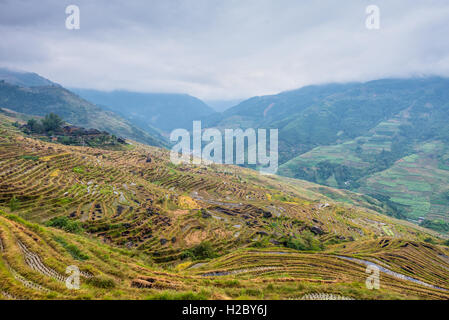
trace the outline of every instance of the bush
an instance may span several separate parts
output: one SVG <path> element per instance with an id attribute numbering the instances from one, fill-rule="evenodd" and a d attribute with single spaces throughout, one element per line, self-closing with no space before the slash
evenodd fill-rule
<path id="1" fill-rule="evenodd" d="M 251 245 L 251 247 L 260 248 L 264 248 L 270 246 L 269 238 L 265 237 L 261 239 L 253 242 Z"/>
<path id="2" fill-rule="evenodd" d="M 11 212 L 15 211 L 19 208 L 20 204 L 20 200 L 15 197 L 17 196 L 13 196 L 10 200 L 9 205 L 9 209 L 10 207 Z"/>
<path id="3" fill-rule="evenodd" d="M 84 168 L 80 167 L 75 167 L 71 170 L 74 172 L 80 174 L 84 174 L 85 170 L 84 172 Z"/>
<path id="4" fill-rule="evenodd" d="M 47 226 L 62 229 L 67 232 L 74 233 L 79 233 L 83 230 L 82 227 L 81 223 L 77 221 L 73 221 L 68 218 L 68 217 L 63 216 L 61 217 L 57 217 L 53 218 L 46 223 Z"/>
<path id="5" fill-rule="evenodd" d="M 421 226 L 440 232 L 445 233 L 449 232 L 449 223 L 443 220 L 427 220 L 427 219 L 421 222 Z"/>
<path id="6" fill-rule="evenodd" d="M 56 131 L 60 129 L 63 123 L 63 120 L 57 115 L 53 113 L 49 113 L 51 114 L 47 114 L 44 119 L 41 120 L 42 124 L 43 127 L 46 132 Z"/>
<path id="7" fill-rule="evenodd" d="M 200 260 L 204 259 L 213 258 L 217 256 L 217 254 L 214 250 L 210 242 L 205 241 L 193 248 L 184 252 L 183 256 L 184 258 L 189 257 L 193 259 L 194 260 Z"/>
<path id="8" fill-rule="evenodd" d="M 29 121 L 28 119 L 27 125 L 28 129 L 33 133 L 40 133 L 44 132 L 44 128 L 42 124 L 35 119 L 30 119 Z"/>
<path id="9" fill-rule="evenodd" d="M 97 277 L 88 278 L 86 281 L 86 283 L 96 287 L 98 288 L 107 289 L 115 288 L 116 285 L 114 280 L 110 278 L 108 278 L 101 276 L 95 276 Z"/>
<path id="10" fill-rule="evenodd" d="M 28 160 L 38 161 L 39 159 L 39 157 L 38 156 L 28 155 L 24 155 L 20 157 L 23 159 Z"/>
<path id="11" fill-rule="evenodd" d="M 312 233 L 310 232 L 306 232 L 302 233 L 300 238 L 297 238 L 289 237 L 285 243 L 285 246 L 296 250 L 305 251 L 316 251 L 323 250 L 324 248 L 320 241 L 314 237 Z"/>

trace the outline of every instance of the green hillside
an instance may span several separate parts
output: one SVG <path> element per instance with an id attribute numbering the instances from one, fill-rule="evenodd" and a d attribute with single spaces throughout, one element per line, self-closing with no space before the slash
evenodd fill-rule
<path id="1" fill-rule="evenodd" d="M 265 128 L 279 128 L 280 162 L 283 163 L 316 147 L 344 142 L 366 134 L 380 123 L 394 117 L 402 111 L 412 107 L 414 112 L 421 114 L 427 111 L 432 110 L 432 117 L 426 118 L 414 117 L 413 125 L 426 124 L 426 130 L 419 135 L 443 134 L 448 131 L 436 131 L 434 125 L 441 126 L 448 113 L 443 108 L 449 100 L 449 79 L 435 78 L 399 79 L 391 79 L 379 80 L 363 83 L 336 84 L 309 86 L 297 90 L 284 92 L 276 95 L 256 97 L 247 100 L 221 114 L 214 115 L 208 118 L 206 122 L 209 127 L 230 128 L 240 127 Z M 434 109 L 425 108 L 431 104 Z M 439 118 L 440 113 L 445 117 Z"/>
<path id="2" fill-rule="evenodd" d="M 334 84 L 308 87 L 271 96 L 256 97 L 243 102 L 220 115 L 208 119 L 208 124 L 223 128 L 231 127 L 279 128 L 280 167 L 278 173 L 285 176 L 302 179 L 336 188 L 352 190 L 383 202 L 385 213 L 417 222 L 427 218 L 426 224 L 440 230 L 441 220 L 449 221 L 448 209 L 449 203 L 445 196 L 447 181 L 445 168 L 446 150 L 449 145 L 449 79 L 433 77 L 429 78 L 377 80 L 365 83 Z M 418 173 L 410 174 L 401 171 L 400 167 L 416 158 L 414 170 Z"/>
<path id="3" fill-rule="evenodd" d="M 167 150 L 134 143 L 132 148 L 121 150 L 66 145 L 38 140 L 17 128 L 11 115 L 0 114 L 0 299 L 313 299 L 316 293 L 331 299 L 448 299 L 449 249 L 447 240 L 436 232 L 362 208 L 363 196 L 294 179 L 276 176 L 261 176 L 256 171 L 234 166 L 172 165 Z M 374 263 L 382 268 L 381 289 L 372 291 L 365 287 L 367 263 Z M 65 286 L 67 266 L 76 266 L 81 271 L 80 290 L 70 290 Z"/>
<path id="4" fill-rule="evenodd" d="M 54 113 L 58 115 L 66 121 L 74 125 L 87 128 L 94 128 L 103 131 L 107 131 L 118 136 L 157 146 L 166 146 L 165 140 L 154 129 L 151 134 L 136 127 L 115 113 L 110 111 L 106 111 L 95 105 L 79 97 L 71 92 L 60 86 L 53 86 L 21 87 L 0 80 L 0 107 L 31 115 L 43 116 L 50 113 Z"/>
<path id="5" fill-rule="evenodd" d="M 24 87 L 47 86 L 59 86 L 59 85 L 34 73 L 9 69 L 0 67 L 0 79 L 12 84 Z"/>
<path id="6" fill-rule="evenodd" d="M 281 165 L 279 173 L 339 188 L 344 188 L 360 192 L 388 203 L 391 207 L 390 214 L 417 221 L 425 219 L 432 221 L 439 220 L 449 221 L 449 200 L 445 195 L 449 182 L 447 174 L 448 126 L 448 104 L 436 105 L 426 102 L 423 107 L 417 103 L 387 120 L 381 122 L 365 135 L 337 144 L 317 147 L 310 151 L 292 159 Z"/>

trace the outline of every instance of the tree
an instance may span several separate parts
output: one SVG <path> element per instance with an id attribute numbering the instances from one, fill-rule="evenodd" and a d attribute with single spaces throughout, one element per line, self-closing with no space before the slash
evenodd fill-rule
<path id="1" fill-rule="evenodd" d="M 43 132 L 43 127 L 41 123 L 40 123 L 35 119 L 31 119 L 27 121 L 27 126 L 32 133 L 39 133 Z"/>
<path id="2" fill-rule="evenodd" d="M 64 121 L 57 115 L 53 113 L 49 113 L 51 114 L 47 114 L 44 119 L 41 120 L 43 127 L 46 132 L 55 131 L 59 130 L 61 127 Z"/>

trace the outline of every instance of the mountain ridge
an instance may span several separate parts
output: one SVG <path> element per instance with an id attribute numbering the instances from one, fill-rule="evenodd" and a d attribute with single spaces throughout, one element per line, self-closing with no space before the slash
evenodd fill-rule
<path id="1" fill-rule="evenodd" d="M 449 198 L 445 197 L 445 184 L 449 184 L 444 171 L 437 171 L 447 167 L 447 155 L 444 148 L 434 147 L 439 153 L 433 154 L 419 151 L 426 145 L 438 145 L 449 146 L 449 79 L 441 77 L 418 77 L 410 79 L 382 79 L 359 83 L 332 84 L 308 86 L 297 90 L 283 92 L 279 94 L 251 98 L 224 112 L 207 119 L 205 127 L 234 128 L 279 128 L 279 174 L 310 181 L 338 188 L 348 189 L 381 199 L 392 208 L 388 213 L 418 222 L 424 219 L 444 219 L 437 224 L 449 223 L 449 215 L 443 212 L 449 208 Z M 428 176 L 427 183 L 419 185 L 413 175 L 403 172 L 404 168 L 395 163 L 408 160 L 410 156 L 419 157 L 420 161 L 408 165 L 416 166 L 415 171 L 426 167 Z M 395 170 L 398 182 L 387 179 L 386 171 L 391 168 Z M 433 162 L 432 157 L 440 159 L 430 168 L 426 163 Z M 401 192 L 413 194 L 413 197 L 400 196 Z M 430 187 L 435 195 L 429 194 Z M 416 188 L 423 188 L 418 193 Z M 401 168 L 399 173 L 395 168 Z"/>
<path id="2" fill-rule="evenodd" d="M 9 109 L 19 112 L 32 115 L 44 116 L 52 112 L 58 115 L 68 122 L 81 127 L 92 128 L 111 132 L 113 134 L 124 137 L 147 143 L 151 145 L 164 146 L 168 145 L 167 140 L 160 135 L 156 130 L 149 128 L 145 131 L 136 127 L 112 111 L 107 111 L 85 100 L 63 87 L 57 84 L 32 86 L 20 86 L 2 79 L 0 82 L 0 106 Z M 48 80 L 37 75 L 38 78 L 33 80 L 33 83 L 39 82 L 38 84 L 50 82 Z M 27 75 L 31 73 L 19 73 Z"/>
<path id="3" fill-rule="evenodd" d="M 135 92 L 123 90 L 102 91 L 87 89 L 72 89 L 81 96 L 101 106 L 105 106 L 110 110 L 119 113 L 133 123 L 144 129 L 149 126 L 157 128 L 166 134 L 177 128 L 190 128 L 192 125 L 192 121 L 208 116 L 216 112 L 202 101 L 197 98 L 187 94 L 175 93 L 153 93 Z"/>
<path id="4" fill-rule="evenodd" d="M 9 83 L 20 86 L 28 87 L 43 86 L 60 86 L 60 85 L 45 78 L 36 73 L 23 71 L 0 67 L 0 79 L 2 79 Z"/>

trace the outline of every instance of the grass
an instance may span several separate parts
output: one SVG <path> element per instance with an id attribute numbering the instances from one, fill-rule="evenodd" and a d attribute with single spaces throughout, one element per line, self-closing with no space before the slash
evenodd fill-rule
<path id="1" fill-rule="evenodd" d="M 349 189 L 378 198 L 390 198 L 392 202 L 386 202 L 375 210 L 381 212 L 409 219 L 416 222 L 419 217 L 426 217 L 430 219 L 441 219 L 449 221 L 449 199 L 437 195 L 444 191 L 449 183 L 449 172 L 445 169 L 448 167 L 449 151 L 441 141 L 432 141 L 419 144 L 403 155 L 396 151 L 397 157 L 385 167 L 373 167 L 373 159 L 383 152 L 390 152 L 392 137 L 399 131 L 402 119 L 381 122 L 365 136 L 334 145 L 326 146 L 320 146 L 285 163 L 280 166 L 280 173 L 285 175 L 312 181 L 329 186 Z M 338 197 L 327 192 L 326 195 L 335 200 L 351 203 L 347 196 Z M 341 177 L 339 171 L 349 171 Z M 369 204 L 361 202 L 363 205 L 369 209 Z"/>
<path id="2" fill-rule="evenodd" d="M 62 237 L 56 236 L 55 235 L 54 240 L 61 244 L 70 254 L 73 258 L 77 260 L 84 261 L 89 259 L 88 255 L 83 253 L 78 247 L 72 244 L 70 244 Z"/>
<path id="3" fill-rule="evenodd" d="M 21 156 L 21 158 L 27 160 L 38 161 L 39 159 L 39 157 L 34 155 L 25 155 Z"/>
<path id="4" fill-rule="evenodd" d="M 208 299 L 210 295 L 206 292 L 202 292 L 198 293 L 191 291 L 185 292 L 167 291 L 169 290 L 158 293 L 146 297 L 147 300 L 206 300 Z"/>
<path id="5" fill-rule="evenodd" d="M 52 227 L 59 228 L 70 233 L 80 233 L 82 230 L 82 224 L 78 221 L 73 221 L 68 218 L 68 217 L 63 216 L 61 217 L 57 217 L 53 218 L 46 223 L 47 226 Z"/>
<path id="6" fill-rule="evenodd" d="M 449 172 L 440 169 L 437 163 L 433 160 L 434 156 L 447 152 L 440 143 L 428 143 L 421 146 L 416 154 L 408 156 L 397 162 L 393 166 L 387 170 L 373 175 L 366 180 L 360 191 L 365 193 L 380 194 L 390 197 L 393 202 L 404 207 L 404 212 L 405 216 L 411 219 L 418 219 L 418 217 L 426 217 L 429 219 L 438 219 L 449 220 L 446 214 L 449 209 L 449 199 L 442 194 L 440 190 L 444 191 L 449 183 Z"/>
<path id="7" fill-rule="evenodd" d="M 116 284 L 114 280 L 110 278 L 107 278 L 103 276 L 95 276 L 97 277 L 88 278 L 86 281 L 86 283 L 95 287 L 103 289 L 112 289 L 116 287 Z"/>
<path id="8" fill-rule="evenodd" d="M 85 173 L 85 169 L 81 167 L 75 167 L 71 170 L 74 172 L 78 174 L 83 174 Z"/>

